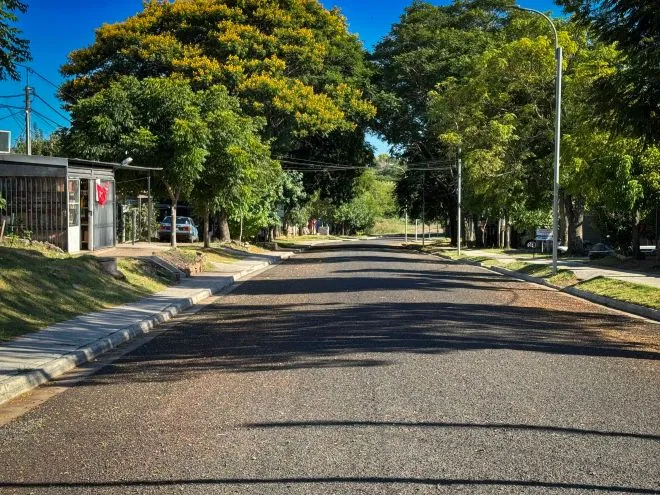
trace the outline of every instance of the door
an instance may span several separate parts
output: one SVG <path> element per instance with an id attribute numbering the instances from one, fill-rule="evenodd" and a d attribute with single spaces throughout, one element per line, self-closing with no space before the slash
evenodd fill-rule
<path id="1" fill-rule="evenodd" d="M 95 193 L 93 215 L 93 249 L 95 250 L 115 246 L 115 198 L 114 181 L 110 180 L 96 180 L 93 184 Z"/>
<path id="2" fill-rule="evenodd" d="M 68 179 L 68 234 L 67 238 L 68 244 L 68 252 L 71 253 L 79 252 L 81 247 L 80 207 L 80 179 Z"/>

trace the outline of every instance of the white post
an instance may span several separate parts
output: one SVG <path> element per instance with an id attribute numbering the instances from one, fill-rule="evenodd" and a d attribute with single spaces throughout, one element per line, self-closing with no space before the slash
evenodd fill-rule
<path id="1" fill-rule="evenodd" d="M 405 242 L 408 242 L 408 233 L 407 231 L 408 221 L 407 208 L 405 211 Z"/>
<path id="2" fill-rule="evenodd" d="M 415 240 L 417 243 L 418 237 L 418 219 L 416 219 L 415 222 Z"/>

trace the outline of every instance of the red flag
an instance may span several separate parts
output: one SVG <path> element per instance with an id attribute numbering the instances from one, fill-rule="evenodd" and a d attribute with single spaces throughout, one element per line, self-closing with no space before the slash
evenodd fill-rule
<path id="1" fill-rule="evenodd" d="M 109 188 L 107 184 L 103 185 L 99 182 L 96 183 L 97 202 L 102 206 L 106 205 L 108 189 L 110 189 Z"/>

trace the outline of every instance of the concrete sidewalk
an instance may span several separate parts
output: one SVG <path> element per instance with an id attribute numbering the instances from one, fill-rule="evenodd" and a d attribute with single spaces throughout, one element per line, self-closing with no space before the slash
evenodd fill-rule
<path id="1" fill-rule="evenodd" d="M 168 320 L 197 303 L 218 292 L 245 276 L 291 256 L 292 252 L 282 252 L 271 255 L 252 255 L 233 263 L 215 263 L 215 272 L 205 272 L 198 276 L 183 279 L 179 284 L 137 302 L 84 315 L 56 324 L 45 329 L 16 339 L 0 346 L 0 405 L 54 378 L 139 335 L 147 333 L 158 324 Z"/>
<path id="2" fill-rule="evenodd" d="M 628 282 L 660 288 L 660 275 L 632 271 L 626 270 L 612 269 L 590 265 L 585 262 L 558 259 L 558 267 L 571 270 L 579 281 L 583 281 L 598 277 L 605 277 Z M 548 258 L 535 259 L 531 258 L 517 258 L 514 256 L 473 249 L 468 249 L 463 251 L 467 255 L 489 257 L 497 260 L 504 264 L 519 261 L 535 264 L 551 264 L 552 260 Z"/>

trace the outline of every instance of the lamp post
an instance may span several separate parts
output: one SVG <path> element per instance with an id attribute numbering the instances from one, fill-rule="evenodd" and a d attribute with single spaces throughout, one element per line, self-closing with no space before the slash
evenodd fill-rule
<path id="1" fill-rule="evenodd" d="M 562 81 L 562 47 L 559 45 L 557 31 L 551 19 L 540 11 L 515 5 L 517 9 L 537 14 L 546 19 L 550 25 L 554 34 L 555 46 L 556 74 L 556 82 L 555 91 L 556 95 L 555 122 L 554 164 L 553 183 L 553 216 L 552 271 L 553 275 L 557 273 L 557 265 L 558 229 L 559 203 L 558 199 L 559 191 L 559 175 L 560 153 L 561 123 L 561 103 Z"/>

